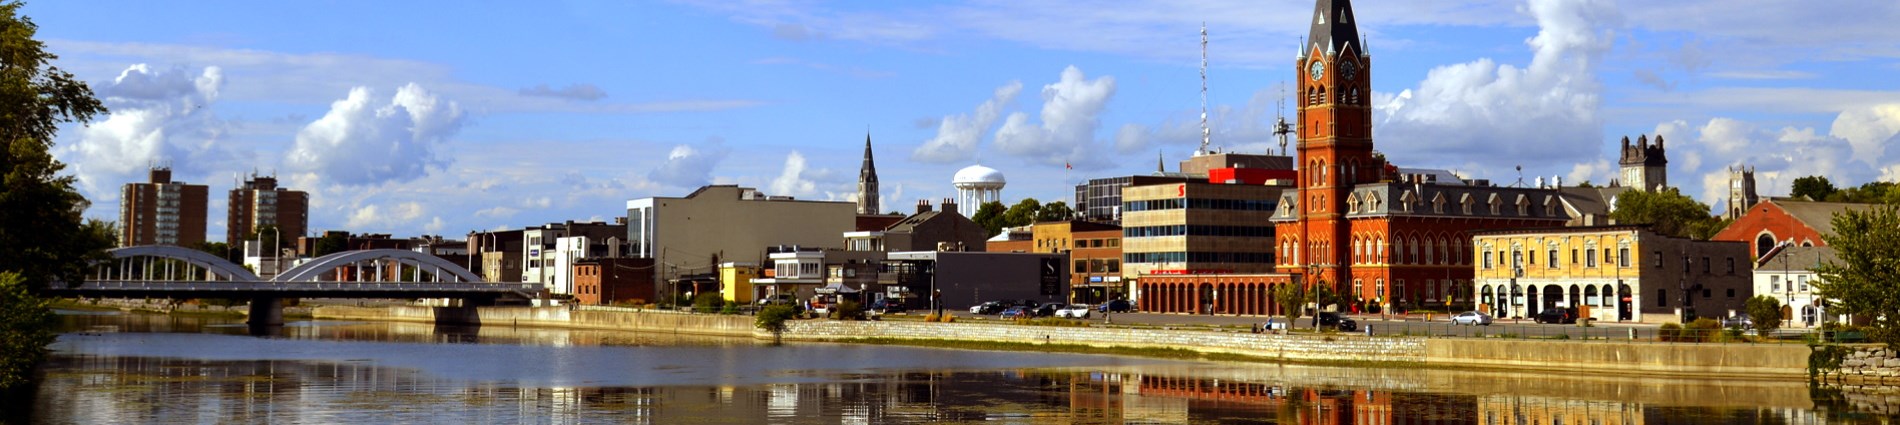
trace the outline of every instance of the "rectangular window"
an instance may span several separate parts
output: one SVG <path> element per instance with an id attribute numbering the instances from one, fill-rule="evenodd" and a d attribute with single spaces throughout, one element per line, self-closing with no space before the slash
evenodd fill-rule
<path id="1" fill-rule="evenodd" d="M 1662 250 L 1655 250 L 1654 253 L 1656 268 L 1660 269 L 1663 268 L 1662 254 Z"/>
<path id="2" fill-rule="evenodd" d="M 1570 262 L 1573 266 L 1579 262 L 1579 255 L 1577 249 L 1572 249 L 1570 252 Z"/>
<path id="3" fill-rule="evenodd" d="M 1781 292 L 1781 276 L 1770 276 L 1771 288 L 1771 292 Z"/>
<path id="4" fill-rule="evenodd" d="M 1728 257 L 1726 261 L 1727 274 L 1731 276 L 1735 274 L 1735 259 L 1732 257 Z"/>
<path id="5" fill-rule="evenodd" d="M 1803 275 L 1795 277 L 1798 283 L 1799 292 L 1806 292 L 1810 290 L 1809 286 L 1808 277 L 1807 275 Z"/>
<path id="6" fill-rule="evenodd" d="M 1075 260 L 1073 272 L 1076 273 L 1088 273 L 1088 264 L 1087 260 Z"/>
<path id="7" fill-rule="evenodd" d="M 1487 269 L 1491 269 L 1493 264 L 1493 257 L 1491 252 L 1485 252 L 1483 256 L 1483 268 Z"/>
<path id="8" fill-rule="evenodd" d="M 1665 289 L 1658 289 L 1656 293 L 1657 307 L 1668 307 L 1667 298 L 1667 294 Z"/>
<path id="9" fill-rule="evenodd" d="M 1585 267 L 1596 267 L 1597 263 L 1596 250 L 1587 250 L 1585 253 Z"/>
<path id="10" fill-rule="evenodd" d="M 1736 294 L 1736 293 L 1735 289 L 1731 288 L 1730 288 L 1726 290 L 1726 294 L 1727 298 L 1735 298 Z"/>
<path id="11" fill-rule="evenodd" d="M 1630 261 L 1631 261 L 1629 248 L 1625 247 L 1623 248 L 1619 248 L 1618 255 L 1618 267 L 1625 268 L 1630 267 Z"/>
<path id="12" fill-rule="evenodd" d="M 1559 261 L 1559 255 L 1558 250 L 1554 249 L 1548 250 L 1548 262 L 1547 266 L 1550 268 L 1557 268 Z"/>
<path id="13" fill-rule="evenodd" d="M 1705 274 L 1711 274 L 1710 258 L 1708 257 L 1702 257 L 1702 272 Z"/>

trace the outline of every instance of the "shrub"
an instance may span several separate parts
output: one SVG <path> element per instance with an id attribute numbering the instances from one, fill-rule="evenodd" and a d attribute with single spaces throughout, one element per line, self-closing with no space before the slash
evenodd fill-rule
<path id="1" fill-rule="evenodd" d="M 692 304 L 695 312 L 704 313 L 711 313 L 715 312 L 724 304 L 724 300 L 720 294 L 708 292 L 696 295 L 692 300 Z"/>
<path id="2" fill-rule="evenodd" d="M 923 320 L 926 322 L 936 322 L 939 320 L 939 316 L 935 313 L 930 313 L 925 315 Z"/>
<path id="3" fill-rule="evenodd" d="M 857 301 L 851 300 L 845 300 L 835 304 L 828 314 L 830 318 L 838 320 L 864 320 L 864 312 L 861 306 Z"/>
<path id="4" fill-rule="evenodd" d="M 1693 342 L 1714 342 L 1722 328 L 1720 322 L 1714 319 L 1705 317 L 1699 318 L 1689 323 L 1683 330 L 1683 337 L 1686 341 Z"/>
<path id="5" fill-rule="evenodd" d="M 1665 342 L 1672 342 L 1679 341 L 1682 336 L 1683 327 L 1679 324 L 1671 322 L 1660 325 L 1658 332 L 1658 340 Z"/>
<path id="6" fill-rule="evenodd" d="M 735 315 L 739 313 L 738 304 L 736 303 L 728 302 L 720 309 L 720 314 L 729 315 Z"/>
<path id="7" fill-rule="evenodd" d="M 787 321 L 797 316 L 797 310 L 790 305 L 770 305 L 760 310 L 755 320 L 755 326 L 772 333 L 776 342 L 785 330 Z"/>

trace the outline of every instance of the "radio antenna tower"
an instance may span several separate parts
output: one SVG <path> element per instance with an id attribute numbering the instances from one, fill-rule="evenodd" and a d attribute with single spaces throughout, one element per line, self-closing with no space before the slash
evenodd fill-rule
<path id="1" fill-rule="evenodd" d="M 1196 156 L 1209 154 L 1208 148 L 1211 140 L 1211 132 L 1208 122 L 1207 93 L 1207 69 L 1208 65 L 1207 56 L 1208 35 L 1205 22 L 1203 22 L 1200 32 L 1201 61 L 1200 68 L 1201 90 L 1200 89 L 1201 101 L 1200 122 L 1202 133 L 1201 144 Z"/>
<path id="2" fill-rule="evenodd" d="M 1292 125 L 1285 120 L 1284 113 L 1284 106 L 1286 98 L 1286 85 L 1283 81 L 1280 85 L 1281 94 L 1276 105 L 1276 121 L 1273 132 L 1279 139 L 1280 155 L 1285 156 L 1291 156 L 1287 149 L 1290 135 L 1294 133 Z"/>

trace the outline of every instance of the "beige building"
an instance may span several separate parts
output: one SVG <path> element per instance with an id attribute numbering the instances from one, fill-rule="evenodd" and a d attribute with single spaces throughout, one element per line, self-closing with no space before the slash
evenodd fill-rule
<path id="1" fill-rule="evenodd" d="M 704 186 L 685 197 L 654 197 L 628 201 L 627 232 L 630 257 L 655 258 L 658 281 L 664 282 L 683 275 L 716 274 L 718 265 L 725 262 L 767 263 L 766 247 L 791 246 L 842 249 L 843 245 L 840 235 L 855 230 L 856 204 L 851 202 L 806 201 L 780 196 L 766 196 L 755 189 L 731 185 Z"/>
<path id="2" fill-rule="evenodd" d="M 1531 318 L 1544 310 L 1559 308 L 1574 309 L 1579 316 L 1607 322 L 1681 323 L 1687 318 L 1703 317 L 1720 318 L 1740 313 L 1746 300 L 1753 296 L 1751 258 L 1744 242 L 1700 241 L 1659 235 L 1642 226 L 1618 226 L 1481 231 L 1473 233 L 1475 283 L 1479 309 L 1500 318 L 1518 317 Z"/>
<path id="3" fill-rule="evenodd" d="M 1270 221 L 1282 188 L 1274 186 L 1188 182 L 1128 187 L 1123 189 L 1122 250 L 1125 263 L 1121 270 L 1125 281 L 1146 274 L 1263 273 L 1274 271 L 1273 226 Z"/>

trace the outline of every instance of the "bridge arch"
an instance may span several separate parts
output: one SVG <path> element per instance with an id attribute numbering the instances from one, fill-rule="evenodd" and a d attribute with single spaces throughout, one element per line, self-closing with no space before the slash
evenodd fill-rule
<path id="1" fill-rule="evenodd" d="M 393 249 L 371 249 L 339 252 L 319 257 L 290 269 L 272 279 L 279 282 L 315 281 L 325 273 L 364 261 L 375 260 L 394 260 L 401 264 L 425 268 L 432 268 L 437 279 L 451 278 L 456 282 L 485 282 L 483 278 L 458 265 L 436 256 L 413 251 Z"/>
<path id="2" fill-rule="evenodd" d="M 236 281 L 256 281 L 261 280 L 248 269 L 217 256 L 199 250 L 169 245 L 145 245 L 116 248 L 106 251 L 113 259 L 124 259 L 138 257 L 154 257 L 177 260 L 202 268 L 225 280 Z"/>

